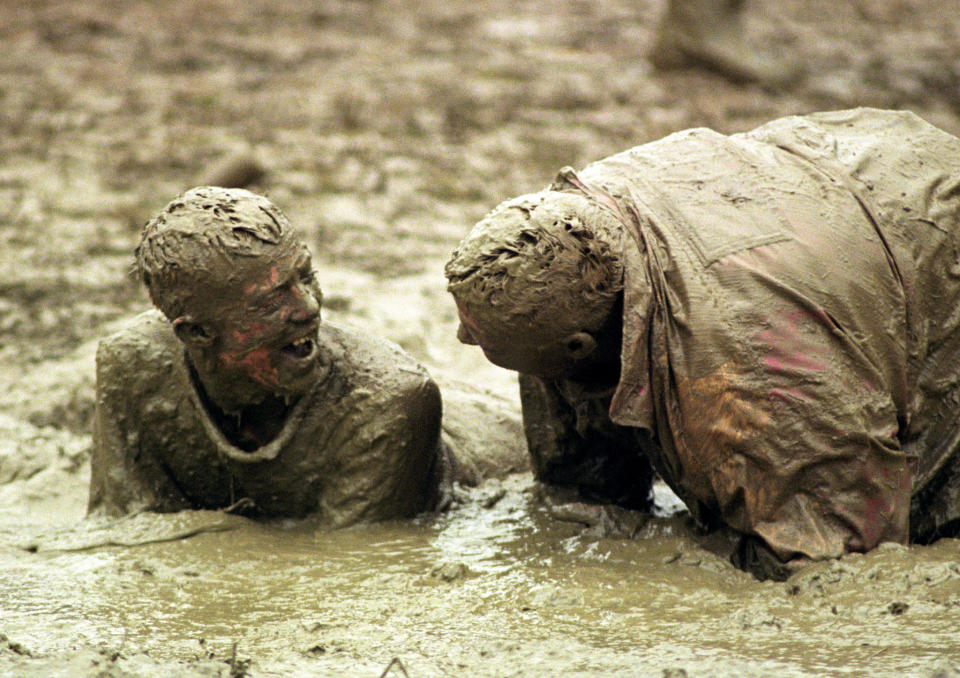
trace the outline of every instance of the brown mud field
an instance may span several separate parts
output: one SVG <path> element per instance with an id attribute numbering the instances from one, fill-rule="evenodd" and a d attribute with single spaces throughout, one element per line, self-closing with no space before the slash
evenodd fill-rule
<path id="1" fill-rule="evenodd" d="M 713 554 L 680 514 L 636 519 L 632 536 L 613 536 L 549 517 L 525 474 L 462 491 L 448 514 L 324 533 L 307 522 L 259 523 L 215 512 L 135 516 L 111 523 L 84 523 L 96 341 L 150 305 L 128 273 L 140 226 L 177 193 L 203 180 L 218 163 L 245 154 L 265 170 L 252 189 L 269 195 L 304 233 L 317 261 L 327 318 L 379 334 L 399 343 L 438 376 L 480 380 L 516 402 L 515 379 L 455 340 L 455 311 L 444 291 L 442 263 L 474 222 L 502 199 L 542 188 L 563 164 L 577 166 L 689 126 L 739 132 L 781 115 L 862 105 L 910 109 L 953 134 L 960 134 L 960 4 L 957 0 L 753 1 L 745 5 L 749 42 L 803 65 L 805 73 L 778 90 L 734 84 L 706 71 L 657 72 L 648 61 L 663 2 L 399 2 L 351 1 L 153 2 L 20 0 L 0 4 L 0 568 L 0 675 L 5 676 L 705 676 L 960 676 L 960 540 L 945 540 L 925 548 L 893 546 L 809 567 L 785 583 L 758 583 Z"/>

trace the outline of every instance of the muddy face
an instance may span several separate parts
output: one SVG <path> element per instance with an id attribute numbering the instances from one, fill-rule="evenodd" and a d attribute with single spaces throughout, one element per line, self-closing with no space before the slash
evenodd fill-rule
<path id="1" fill-rule="evenodd" d="M 577 362 L 571 351 L 581 347 L 569 345 L 571 338 L 561 330 L 552 332 L 532 327 L 523 328 L 485 317 L 482 313 L 468 310 L 464 303 L 457 301 L 460 324 L 456 337 L 461 343 L 479 346 L 488 360 L 499 367 L 542 378 L 556 378 L 570 371 Z"/>
<path id="2" fill-rule="evenodd" d="M 309 253 L 302 244 L 291 252 L 280 251 L 274 255 L 263 255 L 234 262 L 233 275 L 207 295 L 197 295 L 192 316 L 200 333 L 204 334 L 191 350 L 204 383 L 214 400 L 226 409 L 258 403 L 269 396 L 296 397 L 306 392 L 314 383 L 320 353 L 317 336 L 320 317 L 321 292 L 315 278 Z"/>

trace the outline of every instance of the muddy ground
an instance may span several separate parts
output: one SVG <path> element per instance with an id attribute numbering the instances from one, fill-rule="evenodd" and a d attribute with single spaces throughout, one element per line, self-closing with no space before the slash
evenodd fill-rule
<path id="1" fill-rule="evenodd" d="M 960 3 L 955 0 L 790 0 L 747 3 L 749 42 L 802 64 L 807 74 L 778 91 L 733 84 L 704 71 L 655 72 L 648 60 L 663 2 L 369 1 L 132 2 L 19 0 L 0 4 L 0 673 L 4 676 L 594 676 L 960 676 L 960 542 L 949 539 L 925 548 L 891 547 L 811 567 L 785 584 L 757 583 L 713 555 L 680 515 L 653 517 L 631 539 L 603 537 L 546 516 L 526 475 L 463 493 L 452 513 L 325 534 L 304 523 L 260 524 L 216 513 L 140 516 L 114 524 L 80 523 L 84 513 L 95 341 L 149 304 L 127 273 L 140 225 L 177 193 L 195 184 L 227 157 L 247 153 L 267 170 L 254 188 L 269 195 L 305 233 L 316 257 L 329 320 L 350 323 L 395 340 L 440 375 L 481 380 L 515 400 L 513 378 L 454 341 L 454 312 L 443 291 L 442 262 L 469 227 L 499 200 L 543 187 L 561 165 L 579 165 L 679 129 L 702 125 L 732 133 L 781 115 L 860 105 L 907 108 L 960 135 Z"/>

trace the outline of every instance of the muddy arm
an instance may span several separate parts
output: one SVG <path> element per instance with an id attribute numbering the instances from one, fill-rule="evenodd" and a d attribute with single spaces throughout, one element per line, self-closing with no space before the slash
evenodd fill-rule
<path id="1" fill-rule="evenodd" d="M 614 425 L 609 419 L 604 403 L 599 401 L 579 404 L 579 411 L 565 400 L 555 385 L 535 377 L 519 375 L 520 392 L 524 427 L 535 477 L 544 483 L 576 489 L 584 499 L 617 504 L 624 507 L 645 510 L 651 507 L 650 492 L 655 473 L 642 449 L 637 430 Z"/>
<path id="2" fill-rule="evenodd" d="M 96 407 L 95 413 L 88 514 L 95 515 L 116 516 L 147 510 L 170 512 L 192 507 L 151 452 L 142 449 L 136 407 L 139 395 L 126 378 L 130 371 L 130 362 L 125 360 L 123 352 L 105 342 L 100 345 L 97 355 Z"/>

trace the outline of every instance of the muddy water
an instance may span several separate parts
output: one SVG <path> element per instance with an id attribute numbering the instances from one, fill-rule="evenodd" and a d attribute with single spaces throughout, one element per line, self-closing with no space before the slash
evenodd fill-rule
<path id="1" fill-rule="evenodd" d="M 118 522 L 29 530 L 4 528 L 0 552 L 0 664 L 2 675 L 151 675 L 322 675 L 379 676 L 395 656 L 411 676 L 453 675 L 494 676 L 562 675 L 732 675 L 822 676 L 827 675 L 954 675 L 960 656 L 960 542 L 948 539 L 927 548 L 884 547 L 871 554 L 813 566 L 786 583 L 760 583 L 731 568 L 689 529 L 682 514 L 650 519 L 633 539 L 593 537 L 579 525 L 553 520 L 534 497 L 528 475 L 472 490 L 450 514 L 404 523 L 363 526 L 336 532 L 320 532 L 308 523 L 261 524 L 215 512 L 133 516 Z"/>

